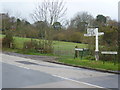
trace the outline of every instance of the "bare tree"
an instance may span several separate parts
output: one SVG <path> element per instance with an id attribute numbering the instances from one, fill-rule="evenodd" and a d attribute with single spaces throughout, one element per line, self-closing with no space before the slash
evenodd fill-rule
<path id="1" fill-rule="evenodd" d="M 76 28 L 80 30 L 80 31 L 84 31 L 87 24 L 91 26 L 92 26 L 92 25 L 94 21 L 94 19 L 92 15 L 87 12 L 79 12 L 79 14 L 78 12 L 72 20 L 71 18 L 70 27 L 72 28 Z"/>
<path id="2" fill-rule="evenodd" d="M 48 0 L 44 0 L 44 2 L 38 4 L 34 11 L 34 13 L 32 15 L 33 20 L 36 21 L 44 21 L 50 24 L 51 25 L 55 22 L 60 21 L 61 22 L 62 21 L 65 14 L 66 14 L 67 8 L 65 7 L 65 3 L 63 1 L 55 0 L 50 1 Z"/>

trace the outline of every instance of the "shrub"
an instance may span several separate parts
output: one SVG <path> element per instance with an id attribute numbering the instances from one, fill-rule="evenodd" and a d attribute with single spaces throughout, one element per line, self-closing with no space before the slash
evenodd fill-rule
<path id="1" fill-rule="evenodd" d="M 7 33 L 6 35 L 2 40 L 2 47 L 9 48 L 15 48 L 14 41 L 13 37 L 11 33 Z"/>
<path id="2" fill-rule="evenodd" d="M 35 49 L 37 46 L 37 41 L 35 40 L 30 39 L 32 40 L 30 41 L 24 42 L 23 49 L 27 49 L 25 50 L 30 49 Z"/>
<path id="3" fill-rule="evenodd" d="M 34 52 L 47 53 L 52 53 L 53 52 L 53 48 L 52 41 L 48 40 L 42 40 L 36 41 L 38 40 L 32 40 L 31 38 L 31 41 L 28 41 L 24 43 L 23 51 L 24 50 L 31 52 L 33 51 Z"/>
<path id="4" fill-rule="evenodd" d="M 81 43 L 83 41 L 82 38 L 83 40 L 82 36 L 83 38 L 83 33 L 77 31 L 71 30 L 66 30 L 68 31 L 64 31 L 56 32 L 53 36 L 53 40 L 67 41 L 72 42 Z"/>

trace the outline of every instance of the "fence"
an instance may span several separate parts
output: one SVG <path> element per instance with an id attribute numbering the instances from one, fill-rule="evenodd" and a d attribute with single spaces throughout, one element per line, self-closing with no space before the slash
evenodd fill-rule
<path id="1" fill-rule="evenodd" d="M 74 50 L 74 46 L 73 48 L 65 48 L 62 46 L 57 46 L 59 47 L 54 47 L 54 52 L 53 52 L 55 55 L 68 57 L 74 58 L 75 51 Z M 69 47 L 69 45 L 67 46 Z"/>
<path id="2" fill-rule="evenodd" d="M 73 47 L 70 46 L 72 45 L 67 45 L 67 48 L 66 48 L 62 46 L 60 46 L 54 47 L 54 53 L 53 51 L 54 55 L 55 55 L 68 57 L 73 58 L 75 57 L 75 46 Z M 79 51 L 77 52 L 79 52 L 78 55 L 80 59 L 82 54 L 83 57 L 89 54 L 87 53 L 90 51 L 84 50 L 84 52 L 82 51 L 83 52 Z M 70 47 L 70 48 L 69 49 L 69 47 Z"/>

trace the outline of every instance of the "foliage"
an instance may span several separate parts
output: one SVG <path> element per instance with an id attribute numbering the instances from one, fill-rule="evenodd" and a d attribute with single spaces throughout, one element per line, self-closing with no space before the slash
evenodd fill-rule
<path id="1" fill-rule="evenodd" d="M 45 38 L 45 33 L 48 28 L 49 28 L 47 23 L 43 21 L 38 21 L 36 22 L 32 25 L 36 28 L 34 29 L 37 30 L 38 36 L 41 38 Z"/>
<path id="2" fill-rule="evenodd" d="M 98 22 L 102 24 L 103 22 L 103 24 L 106 23 L 106 17 L 102 15 L 97 15 L 96 20 Z"/>
<path id="3" fill-rule="evenodd" d="M 14 41 L 12 34 L 13 33 L 8 32 L 10 33 L 7 33 L 5 37 L 3 38 L 2 43 L 2 47 L 9 48 L 15 48 Z"/>
<path id="4" fill-rule="evenodd" d="M 31 41 L 24 42 L 24 45 L 23 50 L 32 51 L 43 53 L 52 53 L 53 51 L 52 41 L 48 40 L 42 40 L 36 41 L 38 40 L 32 40 L 31 38 Z"/>
<path id="5" fill-rule="evenodd" d="M 104 35 L 99 37 L 99 44 L 102 46 L 99 47 L 100 51 L 117 51 L 118 49 L 118 45 L 119 47 L 118 42 L 118 30 L 116 26 L 115 25 L 113 26 L 109 25 L 111 26 L 107 25 L 109 26 L 103 26 L 105 27 L 101 26 L 99 30 L 105 33 L 104 34 Z M 106 57 L 105 57 L 102 55 L 100 55 L 100 59 L 105 60 L 113 61 L 112 60 L 114 59 L 114 55 L 106 55 Z"/>
<path id="6" fill-rule="evenodd" d="M 32 40 L 31 38 L 31 41 L 24 42 L 24 46 L 23 44 L 24 47 L 22 48 L 27 50 L 28 49 L 35 49 L 37 47 L 37 43 L 36 40 Z"/>
<path id="7" fill-rule="evenodd" d="M 92 15 L 87 12 L 80 12 L 76 14 L 76 16 L 71 19 L 70 23 L 69 28 L 73 28 L 75 31 L 75 29 L 81 32 L 85 32 L 85 31 L 87 27 L 87 25 L 91 25 L 92 26 L 94 19 Z"/>
<path id="8" fill-rule="evenodd" d="M 15 26 L 17 28 L 12 32 L 14 32 L 14 36 L 24 37 L 33 38 L 38 38 L 38 30 L 35 28 L 28 22 L 24 20 L 20 20 L 18 18 Z"/>
<path id="9" fill-rule="evenodd" d="M 5 31 L 12 30 L 16 27 L 13 26 L 15 25 L 15 21 L 16 21 L 15 17 L 11 17 L 10 18 L 9 13 L 5 13 L 7 14 L 2 14 L 2 33 L 5 34 L 6 32 Z"/>
<path id="10" fill-rule="evenodd" d="M 81 43 L 83 40 L 82 36 L 83 38 L 83 33 L 76 31 L 70 30 L 66 30 L 68 31 L 62 31 L 58 32 L 53 35 L 53 40 L 65 41 L 70 42 Z"/>
<path id="11" fill-rule="evenodd" d="M 54 22 L 53 24 L 53 28 L 56 30 L 60 30 L 62 26 L 60 22 Z"/>
<path id="12" fill-rule="evenodd" d="M 114 45 L 115 47 L 117 44 L 117 37 L 118 37 L 117 33 L 118 35 L 117 30 L 116 32 L 113 28 L 112 30 L 105 31 L 105 33 L 103 37 L 104 42 L 103 40 L 103 42 L 108 45 L 110 46 Z M 113 41 L 114 39 L 114 43 Z M 111 38 L 108 38 L 109 37 Z"/>

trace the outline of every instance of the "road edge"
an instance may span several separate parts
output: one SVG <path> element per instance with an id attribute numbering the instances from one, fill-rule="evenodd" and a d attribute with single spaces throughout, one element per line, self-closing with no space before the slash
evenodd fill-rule
<path id="1" fill-rule="evenodd" d="M 68 64 L 61 62 L 56 61 L 54 60 L 55 61 L 51 60 L 53 61 L 49 60 L 45 60 L 44 62 L 54 63 L 57 64 L 69 66 L 80 68 L 82 68 L 92 70 L 103 72 L 107 73 L 120 74 L 120 71 L 115 71 L 102 69 L 99 68 L 97 69 L 89 67 L 82 66 L 78 65 L 80 66 Z M 4 54 L 10 55 L 12 54 L 5 53 Z M 15 56 L 17 55 L 13 55 L 11 56 Z M 25 58 L 27 57 L 22 57 Z M 36 60 L 35 58 L 34 60 Z M 31 58 L 30 57 L 30 59 L 31 59 Z M 42 61 L 43 61 L 43 60 L 42 59 Z"/>
<path id="2" fill-rule="evenodd" d="M 68 64 L 62 62 L 54 61 L 44 61 L 47 62 L 58 64 L 70 66 L 74 67 L 87 69 L 92 70 L 103 72 L 108 73 L 120 74 L 120 72 L 119 71 L 115 71 L 102 69 L 95 69 L 90 67 L 80 66 Z"/>

